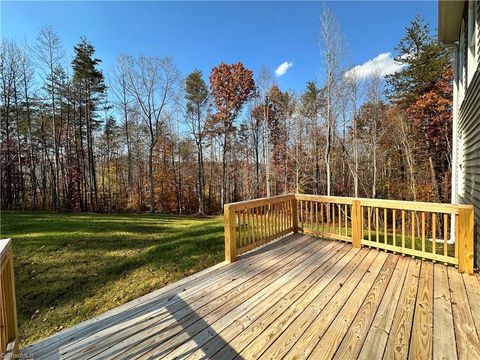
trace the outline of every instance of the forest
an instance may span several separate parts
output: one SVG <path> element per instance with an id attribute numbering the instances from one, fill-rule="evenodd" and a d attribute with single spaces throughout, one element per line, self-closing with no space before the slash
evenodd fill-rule
<path id="1" fill-rule="evenodd" d="M 195 69 L 188 74 L 181 74 L 171 57 L 119 54 L 114 67 L 101 70 L 102 60 L 96 57 L 94 44 L 84 37 L 73 47 L 73 59 L 67 59 L 66 47 L 52 26 L 42 26 L 32 41 L 2 40 L 0 52 L 1 120 L 1 209 L 6 210 L 40 210 L 109 212 L 151 212 L 189 214 L 216 214 L 222 212 L 223 203 L 294 192 L 300 193 L 442 202 L 450 202 L 452 121 L 452 65 L 449 51 L 439 46 L 428 24 L 417 16 L 406 29 L 395 50 L 395 61 L 403 66 L 398 72 L 385 76 L 380 71 L 361 78 L 350 64 L 347 41 L 334 14 L 326 8 L 320 15 L 318 56 L 322 79 L 312 78 L 299 93 L 279 87 L 269 68 L 263 67 L 256 75 L 241 62 L 230 64 L 220 63 L 207 74 Z"/>

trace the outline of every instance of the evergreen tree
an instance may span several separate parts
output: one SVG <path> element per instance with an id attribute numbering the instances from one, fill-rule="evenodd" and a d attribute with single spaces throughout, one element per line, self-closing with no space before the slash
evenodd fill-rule
<path id="1" fill-rule="evenodd" d="M 209 91 L 207 85 L 203 79 L 201 71 L 195 70 L 187 76 L 185 83 L 185 97 L 187 101 L 187 109 L 186 109 L 188 121 L 187 122 L 196 144 L 197 148 L 198 176 L 198 213 L 202 215 L 205 211 L 204 204 L 205 180 L 203 152 L 203 147 L 206 119 L 207 117 L 205 113 L 208 106 Z"/>
<path id="2" fill-rule="evenodd" d="M 83 37 L 80 43 L 74 47 L 75 55 L 72 64 L 74 73 L 73 78 L 78 93 L 79 120 L 79 124 L 80 138 L 82 143 L 81 148 L 83 153 L 83 128 L 85 125 L 85 133 L 87 144 L 87 165 L 90 200 L 91 207 L 96 211 L 98 208 L 98 195 L 94 153 L 94 133 L 100 125 L 100 121 L 97 120 L 96 111 L 99 107 L 102 97 L 105 93 L 106 88 L 103 73 L 98 68 L 101 60 L 94 58 L 95 48 Z"/>
<path id="3" fill-rule="evenodd" d="M 436 37 L 431 34 L 429 26 L 418 14 L 406 29 L 406 33 L 395 49 L 397 54 L 394 60 L 403 66 L 401 70 L 386 77 L 387 83 L 389 87 L 389 97 L 395 103 L 403 107 L 407 107 L 413 103 L 417 97 L 427 92 L 433 87 L 435 83 L 442 75 L 451 58 L 450 52 L 446 49 L 441 47 L 436 41 Z"/>

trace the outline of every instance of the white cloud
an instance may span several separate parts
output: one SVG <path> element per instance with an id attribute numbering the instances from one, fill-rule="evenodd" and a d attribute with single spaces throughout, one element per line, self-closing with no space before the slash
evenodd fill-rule
<path id="1" fill-rule="evenodd" d="M 285 61 L 276 68 L 275 73 L 277 77 L 279 77 L 283 75 L 287 72 L 288 69 L 294 65 L 293 62 Z"/>
<path id="2" fill-rule="evenodd" d="M 393 58 L 391 52 L 380 54 L 374 58 L 369 60 L 362 65 L 358 65 L 346 72 L 347 76 L 351 75 L 355 75 L 356 77 L 361 79 L 366 78 L 372 74 L 377 73 L 383 76 L 387 75 L 392 74 L 400 70 L 404 65 L 396 62 Z"/>

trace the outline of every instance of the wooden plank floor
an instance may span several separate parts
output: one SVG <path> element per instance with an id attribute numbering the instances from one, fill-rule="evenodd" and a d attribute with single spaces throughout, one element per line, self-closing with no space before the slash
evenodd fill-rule
<path id="1" fill-rule="evenodd" d="M 390 359 L 394 358 L 433 359 L 480 359 L 480 276 L 461 275 L 455 268 L 366 248 L 356 249 L 349 244 L 301 235 L 291 235 L 243 256 L 233 264 L 222 263 L 122 306 L 23 349 L 24 354 L 33 354 L 34 359 L 142 359 L 146 358 L 279 359 L 309 358 L 314 359 Z"/>

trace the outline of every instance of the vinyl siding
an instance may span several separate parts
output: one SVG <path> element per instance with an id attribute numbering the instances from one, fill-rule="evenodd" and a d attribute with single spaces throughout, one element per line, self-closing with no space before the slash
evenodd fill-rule
<path id="1" fill-rule="evenodd" d="M 457 201 L 462 203 L 471 204 L 475 207 L 475 263 L 478 268 L 480 265 L 480 72 L 478 67 L 469 85 L 458 113 L 457 152 L 456 150 L 458 179 L 457 190 Z"/>

